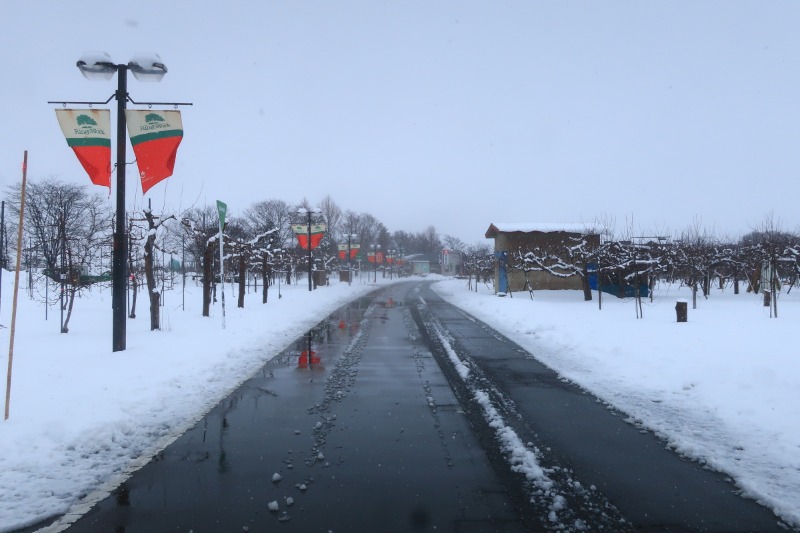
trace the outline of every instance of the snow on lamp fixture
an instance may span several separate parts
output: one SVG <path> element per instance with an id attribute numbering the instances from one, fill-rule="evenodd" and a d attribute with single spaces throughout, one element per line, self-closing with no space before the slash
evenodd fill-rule
<path id="1" fill-rule="evenodd" d="M 136 79 L 141 82 L 160 82 L 163 77 L 167 73 L 167 69 L 158 54 L 140 54 L 133 58 L 128 64 L 128 68 L 133 74 Z"/>
<path id="2" fill-rule="evenodd" d="M 85 78 L 91 80 L 109 80 L 113 77 L 117 70 L 117 66 L 113 62 L 109 54 L 105 52 L 85 52 L 77 62 L 77 66 Z"/>

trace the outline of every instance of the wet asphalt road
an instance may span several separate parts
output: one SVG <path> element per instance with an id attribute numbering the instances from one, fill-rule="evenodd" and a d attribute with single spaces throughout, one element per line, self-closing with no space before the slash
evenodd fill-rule
<path id="1" fill-rule="evenodd" d="M 115 494 L 101 502 L 66 531 L 74 532 L 145 532 L 292 531 L 305 532 L 418 531 L 526 531 L 506 488 L 499 480 L 429 350 L 408 338 L 419 336 L 403 301 L 408 284 L 384 290 L 374 298 L 363 298 L 331 316 L 311 333 L 312 363 L 310 369 L 303 354 L 309 348 L 305 338 L 266 365 L 258 375 L 249 380 L 193 427 L 133 476 Z M 269 502 L 277 502 L 278 511 L 270 511 Z M 276 472 L 282 479 L 273 482 Z"/>
<path id="2" fill-rule="evenodd" d="M 655 437 L 626 422 L 593 397 L 555 375 L 523 350 L 436 296 L 425 283 L 411 282 L 387 288 L 341 309 L 272 361 L 120 487 L 66 530 L 72 532 L 335 531 L 548 531 L 560 528 L 614 531 L 713 532 L 784 531 L 771 511 L 740 497 L 727 478 L 677 456 Z M 538 487 L 511 470 L 473 397 L 475 386 L 488 392 L 509 426 L 536 451 L 549 476 L 549 488 Z M 457 355 L 473 368 L 469 384 L 459 378 L 433 330 L 444 331 Z M 563 499 L 555 521 L 550 520 L 555 495 Z M 312 354 L 310 366 L 306 357 L 310 343 Z"/>

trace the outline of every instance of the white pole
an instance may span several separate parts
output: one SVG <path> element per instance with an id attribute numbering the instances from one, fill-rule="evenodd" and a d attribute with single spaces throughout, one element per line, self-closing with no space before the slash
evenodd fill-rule
<path id="1" fill-rule="evenodd" d="M 226 326 L 225 321 L 225 308 L 224 285 L 224 268 L 223 261 L 224 257 L 223 252 L 223 230 L 221 222 L 220 224 L 219 242 L 220 256 L 220 290 L 221 296 L 222 318 L 222 329 L 225 329 Z"/>

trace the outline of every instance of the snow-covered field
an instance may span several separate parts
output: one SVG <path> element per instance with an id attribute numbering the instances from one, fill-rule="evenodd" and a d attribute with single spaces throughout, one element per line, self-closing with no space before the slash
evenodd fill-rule
<path id="1" fill-rule="evenodd" d="M 282 299 L 274 286 L 268 305 L 261 305 L 259 295 L 250 294 L 244 310 L 237 309 L 230 288 L 226 288 L 227 326 L 222 330 L 219 303 L 209 319 L 200 317 L 200 291 L 189 283 L 183 311 L 180 283 L 165 295 L 163 331 L 150 333 L 146 303 L 139 299 L 138 319 L 128 321 L 127 351 L 111 353 L 111 292 L 95 290 L 76 302 L 69 334 L 60 335 L 58 307 L 50 308 L 47 322 L 43 306 L 20 291 L 14 357 L 10 419 L 0 424 L 0 532 L 12 530 L 67 510 L 83 495 L 107 485 L 143 463 L 290 342 L 343 303 L 375 288 L 374 283 L 333 284 L 309 293 L 305 284 L 281 287 Z M 689 294 L 674 288 L 657 290 L 655 303 L 645 303 L 644 319 L 636 320 L 633 303 L 606 296 L 602 312 L 576 292 L 537 292 L 532 301 L 526 293 L 498 299 L 483 285 L 477 293 L 468 291 L 463 280 L 444 280 L 435 285 L 442 295 L 511 337 L 555 369 L 666 438 L 678 450 L 729 473 L 748 494 L 772 507 L 786 520 L 800 525 L 800 401 L 800 376 L 791 335 L 800 316 L 800 298 L 794 292 L 779 299 L 780 319 L 771 319 L 757 296 L 718 291 L 689 311 L 689 323 L 676 324 L 674 301 Z M 5 271 L 0 311 L 1 368 L 7 365 L 13 275 Z"/>

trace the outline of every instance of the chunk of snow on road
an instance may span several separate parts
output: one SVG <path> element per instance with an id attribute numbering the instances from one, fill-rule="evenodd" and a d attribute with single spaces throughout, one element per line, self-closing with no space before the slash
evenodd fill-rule
<path id="1" fill-rule="evenodd" d="M 535 454 L 527 448 L 514 430 L 506 425 L 501 416 L 493 406 L 488 394 L 481 390 L 475 390 L 473 394 L 475 399 L 483 409 L 485 417 L 490 426 L 495 429 L 496 435 L 500 441 L 503 452 L 507 454 L 508 459 L 513 471 L 523 473 L 529 481 L 535 482 L 538 486 L 548 489 L 552 488 L 552 483 L 538 463 Z"/>
<path id="2" fill-rule="evenodd" d="M 461 378 L 461 379 L 466 380 L 469 376 L 470 370 L 462 361 L 458 356 L 441 330 L 436 324 L 432 324 L 433 328 L 443 347 L 447 353 L 449 358 L 454 365 L 456 370 Z"/>

